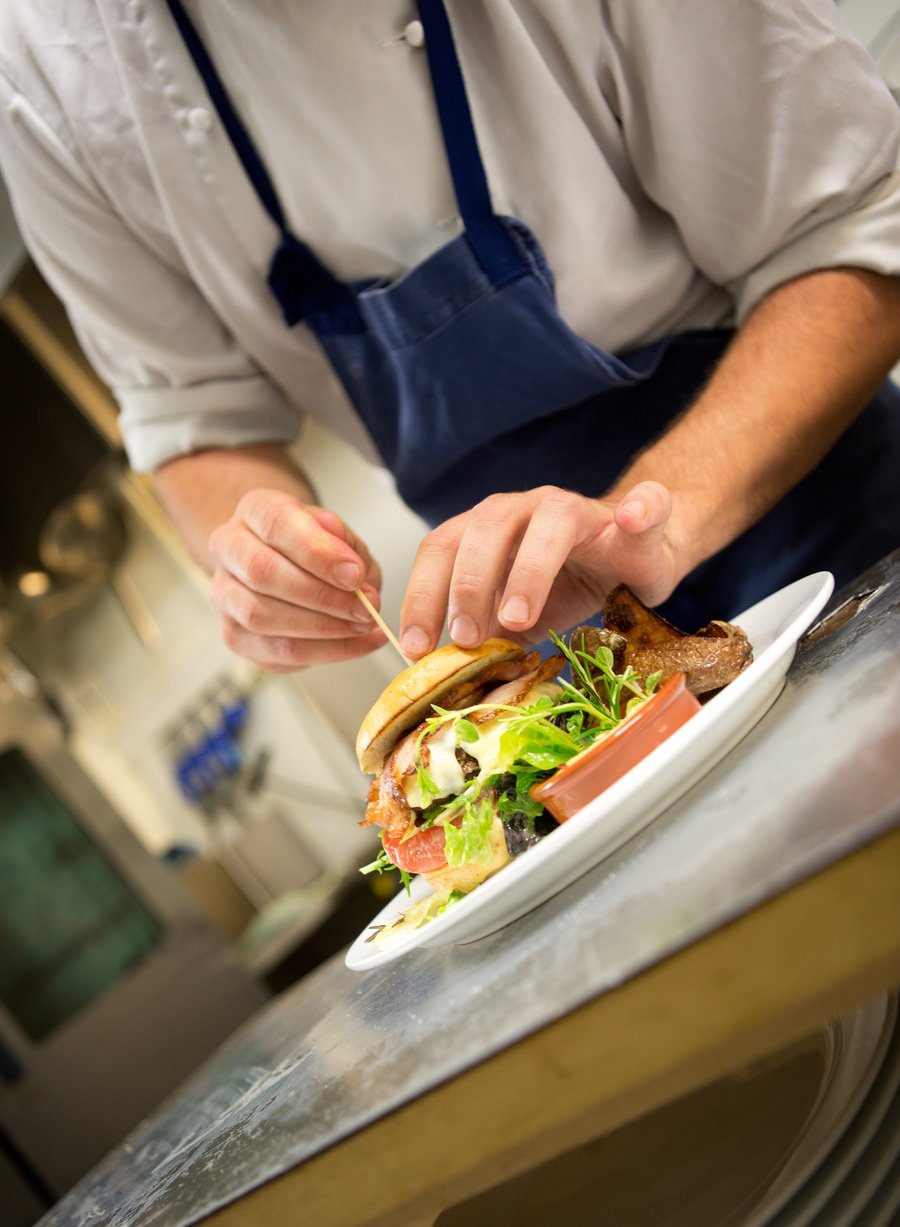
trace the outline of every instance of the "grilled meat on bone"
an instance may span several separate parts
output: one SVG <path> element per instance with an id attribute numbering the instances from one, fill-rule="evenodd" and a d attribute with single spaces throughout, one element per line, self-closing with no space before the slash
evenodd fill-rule
<path id="1" fill-rule="evenodd" d="M 593 654 L 603 645 L 612 651 L 615 671 L 620 672 L 629 664 L 642 679 L 658 671 L 662 673 L 661 684 L 678 671 L 685 674 L 687 687 L 697 696 L 709 694 L 733 681 L 752 660 L 752 648 L 743 630 L 727 622 L 715 621 L 691 635 L 678 629 L 646 606 L 626 586 L 619 586 L 610 593 L 604 607 L 604 627 L 584 626 L 576 628 L 572 637 L 573 645 Z"/>

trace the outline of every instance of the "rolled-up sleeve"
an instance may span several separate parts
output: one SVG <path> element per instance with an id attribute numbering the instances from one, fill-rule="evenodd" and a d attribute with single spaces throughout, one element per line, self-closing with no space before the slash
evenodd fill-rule
<path id="1" fill-rule="evenodd" d="M 832 0 L 805 0 L 793 5 L 774 0 L 686 0 L 664 6 L 647 0 L 610 0 L 610 69 L 627 147 L 646 194 L 674 220 L 691 261 L 712 281 L 730 290 L 739 322 L 767 292 L 786 280 L 823 267 L 856 266 L 887 274 L 900 274 L 900 111 L 870 59 L 845 28 Z"/>
<path id="2" fill-rule="evenodd" d="M 121 408 L 121 428 L 130 463 L 139 471 L 151 470 L 169 459 L 203 449 L 295 440 L 300 425 L 297 410 L 247 356 L 188 277 L 174 250 L 138 229 L 107 200 L 62 129 L 51 124 L 7 78 L 0 74 L 0 166 L 24 240 L 42 273 L 64 303 L 87 356 L 113 392 Z"/>

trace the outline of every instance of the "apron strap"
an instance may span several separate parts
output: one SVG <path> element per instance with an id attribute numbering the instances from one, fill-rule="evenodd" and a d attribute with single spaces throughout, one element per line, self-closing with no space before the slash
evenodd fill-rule
<path id="1" fill-rule="evenodd" d="M 366 330 L 352 289 L 335 278 L 314 252 L 290 230 L 277 190 L 233 104 L 215 66 L 181 0 L 166 0 L 168 8 L 236 153 L 262 205 L 280 233 L 280 241 L 269 267 L 267 281 L 289 327 L 302 320 L 331 335 L 360 333 Z M 503 222 L 494 213 L 452 33 L 442 0 L 419 0 L 434 94 L 456 197 L 468 242 L 486 276 L 495 287 L 530 271 Z"/>
<path id="2" fill-rule="evenodd" d="M 313 251 L 291 232 L 275 187 L 249 135 L 232 103 L 219 74 L 181 0 L 167 0 L 169 10 L 238 157 L 263 207 L 279 231 L 280 241 L 269 267 L 267 282 L 281 309 L 288 327 L 315 316 L 330 333 L 358 333 L 365 330 L 353 293 L 332 275 L 318 259 Z"/>
<path id="3" fill-rule="evenodd" d="M 425 33 L 425 45 L 439 118 L 456 197 L 468 240 L 484 272 L 495 286 L 522 274 L 527 268 L 507 229 L 493 211 L 490 194 L 452 33 L 443 0 L 418 0 L 418 7 Z"/>

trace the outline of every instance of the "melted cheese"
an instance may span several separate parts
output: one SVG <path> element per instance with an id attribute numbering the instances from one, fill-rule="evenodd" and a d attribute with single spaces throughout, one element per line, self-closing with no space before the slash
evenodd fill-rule
<path id="1" fill-rule="evenodd" d="M 436 789 L 435 799 L 456 795 L 463 790 L 465 783 L 463 771 L 456 757 L 456 741 L 452 724 L 448 723 L 427 743 L 429 752 L 427 774 L 434 784 Z M 403 784 L 404 792 L 409 805 L 414 808 L 425 808 L 427 804 L 422 795 L 416 773 L 404 777 Z"/>
<path id="2" fill-rule="evenodd" d="M 478 725 L 479 737 L 475 742 L 465 744 L 464 749 L 479 762 L 479 778 L 484 779 L 498 773 L 500 755 L 499 742 L 505 727 L 506 717 L 501 715 Z M 532 705 L 542 696 L 554 697 L 560 693 L 561 687 L 556 683 L 547 681 L 539 683 L 529 691 L 521 705 L 523 708 Z"/>
<path id="3" fill-rule="evenodd" d="M 465 786 L 465 777 L 456 756 L 457 743 L 452 722 L 448 722 L 428 743 L 429 757 L 427 772 L 437 791 L 433 800 L 459 794 Z M 498 773 L 500 754 L 499 742 L 506 722 L 502 714 L 478 725 L 479 736 L 476 741 L 459 743 L 464 751 L 476 760 L 479 766 L 478 779 L 485 779 Z M 414 808 L 424 809 L 429 803 L 423 797 L 415 773 L 403 778 L 403 788 L 408 804 Z M 521 704 L 522 708 L 530 706 L 543 696 L 555 697 L 561 689 L 557 683 L 546 681 L 533 686 Z"/>

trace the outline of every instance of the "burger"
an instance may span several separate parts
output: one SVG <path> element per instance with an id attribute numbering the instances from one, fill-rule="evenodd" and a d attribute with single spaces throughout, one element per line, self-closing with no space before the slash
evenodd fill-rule
<path id="1" fill-rule="evenodd" d="M 550 633 L 557 652 L 545 658 L 503 638 L 490 638 L 474 650 L 446 645 L 409 666 L 385 689 L 362 722 L 355 747 L 362 771 L 373 776 L 362 824 L 378 826 L 382 848 L 363 874 L 397 869 L 407 890 L 412 874 L 426 878 L 433 893 L 402 916 L 402 928 L 419 927 L 554 832 L 558 822 L 541 801 L 543 782 L 630 718 L 673 673 L 683 673 L 693 694 L 715 693 L 748 665 L 753 654 L 742 630 L 717 622 L 691 636 L 673 627 L 620 586 L 607 599 L 604 628 L 577 627 L 566 640 Z"/>
<path id="2" fill-rule="evenodd" d="M 434 893 L 404 918 L 406 927 L 423 923 L 469 892 L 556 829 L 557 822 L 531 792 L 562 765 L 621 722 L 631 701 L 642 702 L 654 691 L 657 678 L 642 682 L 631 669 L 621 676 L 613 674 L 610 649 L 598 646 L 587 669 L 576 648 L 557 640 L 560 651 L 544 659 L 506 639 L 491 638 L 477 648 L 441 647 L 407 668 L 385 690 L 362 722 L 355 747 L 362 771 L 373 775 L 362 824 L 380 828 L 381 851 L 363 873 L 397 869 L 407 889 L 412 874 L 427 878 Z M 572 665 L 573 682 L 560 679 L 566 664 Z"/>
<path id="3" fill-rule="evenodd" d="M 555 699 L 562 687 L 552 681 L 565 663 L 560 655 L 544 661 L 508 640 L 494 638 L 471 650 L 450 645 L 434 651 L 402 672 L 386 689 L 361 724 L 356 747 L 361 768 L 375 777 L 369 790 L 364 823 L 380 826 L 385 859 L 405 873 L 423 873 L 439 884 L 466 892 L 503 866 L 512 855 L 505 833 L 504 816 L 510 823 L 517 780 L 500 742 L 513 717 L 535 706 L 541 698 Z"/>

